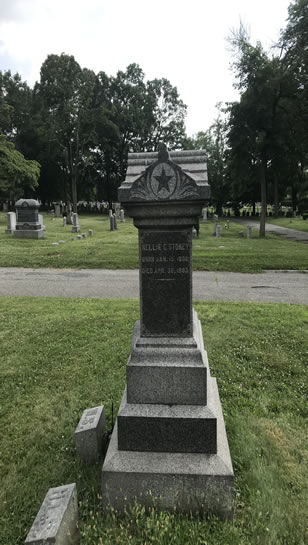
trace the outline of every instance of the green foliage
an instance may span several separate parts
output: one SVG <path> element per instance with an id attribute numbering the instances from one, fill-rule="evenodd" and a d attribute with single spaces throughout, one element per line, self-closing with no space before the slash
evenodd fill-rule
<path id="1" fill-rule="evenodd" d="M 22 545 L 48 488 L 76 481 L 78 490 L 81 545 L 145 544 L 254 545 L 304 545 L 307 506 L 307 438 L 304 432 L 307 415 L 307 341 L 304 333 L 308 323 L 307 308 L 300 305 L 237 303 L 197 303 L 195 307 L 201 320 L 212 376 L 217 376 L 235 474 L 235 512 L 233 521 L 223 522 L 213 518 L 206 519 L 173 513 L 159 513 L 154 508 L 147 513 L 137 504 L 121 518 L 114 512 L 107 514 L 101 510 L 100 483 L 102 461 L 90 467 L 76 459 L 73 434 L 83 410 L 104 403 L 108 429 L 111 425 L 111 403 L 113 399 L 117 412 L 125 383 L 125 365 L 128 357 L 133 324 L 139 314 L 137 301 L 110 301 L 55 298 L 2 298 L 0 302 L 1 323 L 0 386 L 1 451 L 0 456 L 0 545 Z"/>
<path id="2" fill-rule="evenodd" d="M 14 148 L 14 144 L 8 141 L 7 137 L 0 134 L 0 195 L 8 198 L 12 196 L 17 197 L 22 194 L 25 188 L 29 188 L 33 190 L 37 187 L 40 170 L 40 166 L 38 162 L 33 160 L 26 160 L 22 154 Z"/>

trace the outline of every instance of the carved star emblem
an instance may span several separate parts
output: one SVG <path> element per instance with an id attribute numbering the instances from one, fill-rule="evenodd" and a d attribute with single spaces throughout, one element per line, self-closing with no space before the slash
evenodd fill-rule
<path id="1" fill-rule="evenodd" d="M 165 188 L 169 193 L 170 191 L 169 184 L 169 180 L 173 177 L 172 175 L 168 176 L 165 172 L 164 167 L 162 167 L 161 175 L 157 176 L 154 176 L 155 178 L 159 183 L 159 185 L 157 191 L 158 193 L 161 189 Z"/>

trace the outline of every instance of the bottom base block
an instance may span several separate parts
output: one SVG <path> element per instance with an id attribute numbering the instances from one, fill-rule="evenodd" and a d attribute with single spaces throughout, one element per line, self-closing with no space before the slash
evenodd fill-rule
<path id="1" fill-rule="evenodd" d="M 37 239 L 44 238 L 44 232 L 42 228 L 41 229 L 25 230 L 15 230 L 12 235 L 16 238 L 20 238 L 27 239 L 25 238 L 33 239 Z"/>
<path id="2" fill-rule="evenodd" d="M 221 518 L 231 518 L 233 513 L 233 496 L 234 476 L 218 391 L 215 377 L 210 377 L 208 386 L 212 391 L 212 396 L 217 417 L 217 454 L 162 452 L 118 451 L 117 424 L 114 428 L 102 471 L 102 490 L 103 504 L 105 508 L 113 508 L 121 513 L 128 506 L 136 502 L 148 508 L 154 506 L 160 510 L 176 510 L 180 512 L 191 512 L 203 514 L 213 514 Z"/>

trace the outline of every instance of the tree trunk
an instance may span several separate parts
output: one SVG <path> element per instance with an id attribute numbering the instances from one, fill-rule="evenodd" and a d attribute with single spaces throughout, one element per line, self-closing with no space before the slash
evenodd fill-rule
<path id="1" fill-rule="evenodd" d="M 259 236 L 261 237 L 265 237 L 265 228 L 266 208 L 267 204 L 266 199 L 266 178 L 265 174 L 266 170 L 266 161 L 263 159 L 260 164 L 260 176 L 261 198 L 261 208 L 260 223 L 260 227 Z"/>
<path id="2" fill-rule="evenodd" d="M 278 218 L 279 212 L 279 199 L 278 186 L 278 182 L 277 177 L 278 176 L 274 175 L 274 215 L 277 219 Z"/>
<path id="3" fill-rule="evenodd" d="M 77 171 L 77 167 L 78 166 L 74 165 L 72 171 L 72 192 L 73 212 L 76 213 L 77 213 Z"/>
<path id="4" fill-rule="evenodd" d="M 293 212 L 296 212 L 297 206 L 297 194 L 296 185 L 297 184 L 293 183 L 291 189 L 292 207 Z"/>

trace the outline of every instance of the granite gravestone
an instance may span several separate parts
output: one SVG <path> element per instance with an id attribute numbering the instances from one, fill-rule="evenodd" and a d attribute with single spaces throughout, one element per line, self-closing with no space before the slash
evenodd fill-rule
<path id="1" fill-rule="evenodd" d="M 12 235 L 18 238 L 32 238 L 36 239 L 43 238 L 44 235 L 42 221 L 42 217 L 38 215 L 39 204 L 37 200 L 31 199 L 20 199 L 15 203 L 16 209 L 16 228 Z"/>
<path id="2" fill-rule="evenodd" d="M 15 231 L 16 227 L 16 213 L 14 212 L 8 212 L 7 215 L 7 228 L 4 233 L 11 234 Z"/>
<path id="3" fill-rule="evenodd" d="M 46 544 L 53 545 L 77 545 L 79 542 L 78 517 L 78 511 L 77 492 L 76 483 L 66 485 L 49 489 L 27 537 L 25 541 L 25 545 L 41 545 Z"/>
<path id="4" fill-rule="evenodd" d="M 214 514 L 226 518 L 232 516 L 233 500 L 233 471 L 216 382 L 210 375 L 200 322 L 192 307 L 192 267 L 191 262 L 192 230 L 204 204 L 209 198 L 209 187 L 207 183 L 205 154 L 202 150 L 169 153 L 162 144 L 159 153 L 129 154 L 127 176 L 119 190 L 119 198 L 139 231 L 140 295 L 140 320 L 135 325 L 132 344 L 127 366 L 127 382 L 102 471 L 102 492 L 104 506 L 121 510 L 136 500 L 148 508 L 154 502 L 159 509 L 176 509 L 183 512 L 198 511 Z"/>
<path id="5" fill-rule="evenodd" d="M 73 233 L 77 233 L 80 232 L 80 227 L 79 222 L 78 215 L 77 213 L 73 213 L 72 216 L 72 231 Z"/>

